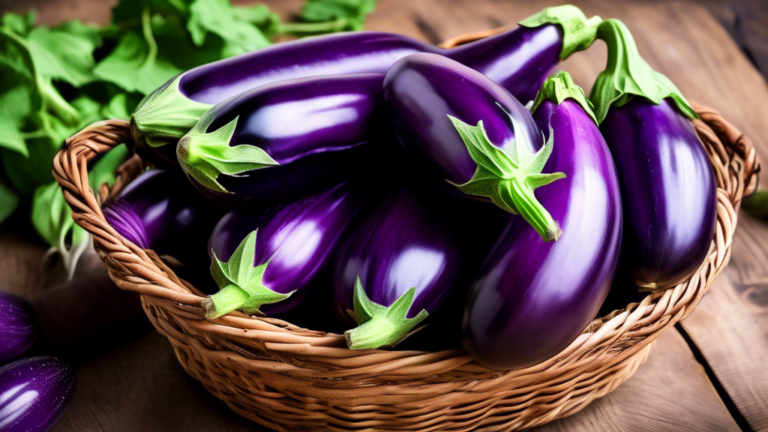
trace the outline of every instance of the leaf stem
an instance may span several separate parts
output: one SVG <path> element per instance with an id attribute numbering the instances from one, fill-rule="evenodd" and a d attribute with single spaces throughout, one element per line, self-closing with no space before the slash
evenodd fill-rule
<path id="1" fill-rule="evenodd" d="M 557 241 L 562 234 L 562 230 L 543 205 L 536 199 L 533 188 L 528 185 L 525 180 L 517 177 L 510 180 L 503 182 L 501 186 L 502 199 L 511 201 L 520 214 L 536 231 L 546 241 Z"/>
<path id="2" fill-rule="evenodd" d="M 229 284 L 223 288 L 217 293 L 204 300 L 201 304 L 207 319 L 214 319 L 241 308 L 250 297 L 246 291 L 234 284 Z"/>
<path id="3" fill-rule="evenodd" d="M 341 18 L 337 20 L 317 23 L 281 23 L 279 26 L 279 33 L 286 34 L 311 34 L 318 33 L 337 32 L 343 30 L 347 23 L 347 19 Z"/>
<path id="4" fill-rule="evenodd" d="M 148 46 L 148 53 L 142 67 L 144 67 L 154 62 L 158 52 L 158 46 L 153 35 L 151 23 L 151 13 L 149 8 L 143 8 L 141 20 L 142 22 L 142 32 L 145 40 Z"/>

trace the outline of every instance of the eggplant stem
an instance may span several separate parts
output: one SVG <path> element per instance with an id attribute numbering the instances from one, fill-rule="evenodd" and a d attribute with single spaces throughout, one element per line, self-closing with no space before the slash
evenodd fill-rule
<path id="1" fill-rule="evenodd" d="M 535 197 L 534 190 L 525 183 L 525 179 L 516 177 L 508 181 L 503 182 L 501 187 L 502 199 L 511 201 L 520 214 L 536 231 L 546 241 L 557 241 L 562 234 L 562 231 L 557 222 L 553 219 L 551 215 Z"/>
<path id="2" fill-rule="evenodd" d="M 205 312 L 206 319 L 214 319 L 236 310 L 244 306 L 250 295 L 246 291 L 234 284 L 229 284 L 222 289 L 217 293 L 204 300 L 201 304 L 201 306 Z"/>

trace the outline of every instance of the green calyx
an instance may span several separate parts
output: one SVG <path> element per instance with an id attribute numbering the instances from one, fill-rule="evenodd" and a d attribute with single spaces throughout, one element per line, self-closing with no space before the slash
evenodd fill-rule
<path id="1" fill-rule="evenodd" d="M 385 346 L 393 346 L 404 338 L 420 323 L 429 316 L 427 310 L 422 310 L 413 318 L 405 318 L 413 302 L 415 291 L 415 286 L 409 289 L 389 307 L 385 307 L 370 300 L 367 296 L 358 277 L 355 283 L 353 298 L 355 317 L 359 326 L 344 333 L 345 339 L 349 348 L 353 350 L 368 349 L 373 349 Z"/>
<path id="2" fill-rule="evenodd" d="M 614 19 L 609 19 L 602 22 L 598 28 L 597 38 L 605 41 L 608 49 L 608 58 L 606 68 L 598 76 L 594 84 L 590 97 L 594 105 L 598 122 L 602 123 L 606 116 L 610 107 L 624 105 L 634 96 L 643 97 L 657 105 L 667 98 L 671 98 L 681 112 L 691 119 L 699 118 L 677 87 L 664 75 L 652 69 L 641 56 L 634 40 L 628 28 L 621 21 Z"/>
<path id="3" fill-rule="evenodd" d="M 212 251 L 211 274 L 221 291 L 204 300 L 201 305 L 207 319 L 214 319 L 236 310 L 241 310 L 246 313 L 257 314 L 262 314 L 259 309 L 262 305 L 275 303 L 286 299 L 294 293 L 283 294 L 272 291 L 263 284 L 263 277 L 269 262 L 253 267 L 254 261 L 257 231 L 254 231 L 243 240 L 231 257 L 229 261 L 221 262 Z"/>
<path id="4" fill-rule="evenodd" d="M 547 79 L 538 93 L 531 109 L 531 113 L 535 112 L 538 107 L 545 101 L 551 101 L 558 105 L 567 99 L 571 99 L 578 103 L 589 117 L 597 124 L 597 120 L 593 111 L 593 106 L 590 100 L 586 96 L 582 88 L 576 85 L 573 81 L 569 73 L 565 71 L 562 71 L 557 74 Z"/>
<path id="5" fill-rule="evenodd" d="M 131 117 L 131 131 L 137 146 L 147 146 L 155 148 L 174 144 L 190 130 L 213 105 L 193 101 L 182 94 L 179 88 L 179 83 L 183 74 L 178 76 L 156 90 L 145 98 Z"/>
<path id="6" fill-rule="evenodd" d="M 535 189 L 566 177 L 563 172 L 543 174 L 542 171 L 552 151 L 552 136 L 537 153 L 529 152 L 527 143 L 523 142 L 524 137 L 514 118 L 510 116 L 515 131 L 518 137 L 515 143 L 502 150 L 493 145 L 487 135 L 481 120 L 476 126 L 471 126 L 449 115 L 451 121 L 463 140 L 470 155 L 477 165 L 474 175 L 467 183 L 457 186 L 460 191 L 470 195 L 487 197 L 500 208 L 511 213 L 521 215 L 540 235 L 544 241 L 556 241 L 563 232 L 557 223 L 534 195 Z"/>
<path id="7" fill-rule="evenodd" d="M 589 48 L 596 38 L 597 27 L 603 21 L 598 15 L 588 19 L 585 15 L 578 7 L 571 5 L 563 5 L 561 6 L 546 8 L 518 23 L 522 27 L 535 28 L 547 24 L 557 24 L 563 29 L 563 41 L 560 58 L 564 60 L 574 53 Z"/>
<path id="8" fill-rule="evenodd" d="M 224 193 L 231 193 L 218 182 L 219 175 L 236 176 L 245 172 L 279 164 L 273 159 L 261 148 L 245 144 L 230 146 L 230 142 L 235 130 L 239 117 L 213 132 L 206 132 L 215 117 L 217 110 L 211 108 L 200 120 L 177 144 L 177 157 L 184 171 L 192 177 L 203 186 L 213 191 Z"/>

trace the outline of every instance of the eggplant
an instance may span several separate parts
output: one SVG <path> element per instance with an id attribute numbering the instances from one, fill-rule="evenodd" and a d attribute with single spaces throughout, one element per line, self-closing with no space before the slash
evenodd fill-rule
<path id="1" fill-rule="evenodd" d="M 322 187 L 345 179 L 352 171 L 351 167 L 363 165 L 369 153 L 364 145 L 368 132 L 374 128 L 374 112 L 380 101 L 383 74 L 359 74 L 304 79 L 275 83 L 246 92 L 216 106 L 205 114 L 197 125 L 178 142 L 177 150 L 179 163 L 192 182 L 203 194 L 226 205 L 244 205 L 272 202 L 300 194 L 308 189 Z"/>
<path id="2" fill-rule="evenodd" d="M 353 324 L 358 326 L 344 333 L 349 349 L 366 349 L 395 345 L 425 319 L 439 310 L 451 292 L 462 287 L 472 269 L 466 265 L 465 249 L 446 218 L 446 212 L 426 202 L 423 195 L 407 188 L 400 190 L 384 199 L 371 216 L 352 234 L 339 251 L 333 275 L 333 293 L 334 311 L 338 319 L 348 325 Z M 354 322 L 349 318 L 354 315 Z"/>
<path id="3" fill-rule="evenodd" d="M 128 185 L 118 196 L 107 201 L 102 208 L 106 220 L 119 234 L 142 249 L 152 249 L 159 254 L 172 257 L 178 261 L 193 266 L 199 262 L 207 261 L 204 251 L 209 232 L 224 211 L 199 196 L 181 174 L 168 171 L 153 169 L 143 173 Z"/>
<path id="4" fill-rule="evenodd" d="M 674 286 L 690 278 L 705 259 L 714 236 L 716 220 L 716 181 L 706 152 L 690 120 L 698 117 L 677 88 L 668 78 L 652 69 L 640 55 L 630 32 L 622 22 L 611 19 L 601 24 L 598 34 L 608 45 L 608 67 L 597 77 L 591 96 L 596 108 L 601 131 L 610 149 L 618 170 L 624 209 L 623 247 L 620 267 L 627 278 L 644 290 L 657 290 Z"/>
<path id="5" fill-rule="evenodd" d="M 384 86 L 384 99 L 387 105 L 391 125 L 404 148 L 427 170 L 455 185 L 464 194 L 489 198 L 494 204 L 511 213 L 522 215 L 546 241 L 558 240 L 562 230 L 536 198 L 533 190 L 563 177 L 562 173 L 542 174 L 542 170 L 553 148 L 550 142 L 545 143 L 541 131 L 527 110 L 508 92 L 485 76 L 448 58 L 432 54 L 414 54 L 397 62 L 386 75 Z"/>
<path id="6" fill-rule="evenodd" d="M 175 143 L 194 126 L 204 113 L 217 104 L 246 91 L 277 82 L 319 76 L 365 73 L 384 73 L 399 59 L 416 52 L 429 52 L 452 57 L 478 70 L 508 88 L 513 94 L 526 102 L 534 97 L 537 90 L 554 66 L 574 52 L 588 48 L 594 40 L 599 17 L 588 18 L 576 7 L 568 5 L 545 9 L 520 23 L 520 27 L 502 34 L 452 49 L 438 48 L 401 35 L 376 32 L 356 32 L 306 38 L 285 43 L 192 69 L 177 76 L 143 99 L 130 119 L 136 153 L 157 164 L 173 163 Z"/>
<path id="7" fill-rule="evenodd" d="M 60 418 L 74 391 L 75 381 L 75 371 L 67 364 L 53 357 L 47 356 L 39 356 L 22 359 L 0 368 L 0 429 L 4 432 L 44 432 L 50 430 Z"/>
<path id="8" fill-rule="evenodd" d="M 345 233 L 364 209 L 365 201 L 358 190 L 346 183 L 284 206 L 279 206 L 258 214 L 248 210 L 236 210 L 225 215 L 211 233 L 209 244 L 211 255 L 211 273 L 221 290 L 204 301 L 202 305 L 208 319 L 213 319 L 239 309 L 247 313 L 262 313 L 272 316 L 285 314 L 296 308 L 309 292 L 323 285 L 319 277 L 323 274 Z"/>
<path id="9" fill-rule="evenodd" d="M 38 337 L 39 333 L 35 317 L 34 309 L 27 301 L 20 297 L 3 291 L 0 291 L 0 333 L 0 363 L 4 363 L 14 359 L 20 356 L 29 350 L 34 344 Z"/>
<path id="10" fill-rule="evenodd" d="M 519 218 L 515 218 L 500 237 L 480 270 L 467 299 L 463 322 L 463 344 L 477 362 L 489 368 L 507 370 L 527 367 L 548 359 L 568 346 L 594 318 L 610 289 L 620 250 L 622 222 L 621 196 L 615 167 L 582 90 L 574 85 L 568 74 L 564 72 L 546 81 L 534 104 L 534 117 L 539 127 L 548 134 L 556 148 L 544 169 L 564 171 L 566 178 L 536 192 L 539 201 L 550 210 L 552 216 L 563 228 L 563 235 L 555 242 L 544 242 L 532 227 Z"/>

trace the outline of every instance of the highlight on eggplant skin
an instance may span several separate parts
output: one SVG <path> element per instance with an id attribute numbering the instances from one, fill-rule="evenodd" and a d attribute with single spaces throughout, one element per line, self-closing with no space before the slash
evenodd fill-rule
<path id="1" fill-rule="evenodd" d="M 13 294 L 2 291 L 0 291 L 0 363 L 4 363 L 14 359 L 20 356 L 29 350 L 35 343 L 39 335 L 34 309 L 31 304 L 22 298 Z"/>
<path id="2" fill-rule="evenodd" d="M 520 27 L 492 37 L 452 49 L 442 49 L 401 35 L 377 32 L 355 32 L 306 38 L 281 44 L 195 68 L 175 77 L 144 99 L 130 120 L 136 150 L 144 158 L 161 165 L 171 162 L 173 150 L 164 149 L 169 145 L 174 146 L 212 106 L 241 93 L 276 82 L 330 75 L 368 73 L 384 74 L 394 62 L 410 54 L 421 52 L 444 55 L 486 74 L 524 102 L 531 100 L 552 69 L 562 60 L 574 52 L 588 48 L 594 40 L 599 17 L 588 18 L 575 6 L 566 5 L 548 8 L 522 21 Z"/>
<path id="3" fill-rule="evenodd" d="M 4 432 L 44 432 L 50 430 L 61 417 L 74 392 L 75 384 L 75 372 L 69 365 L 53 357 L 47 356 L 40 356 L 26 358 L 4 366 L 0 370 L 0 429 Z"/>
<path id="4" fill-rule="evenodd" d="M 459 289 L 467 271 L 464 249 L 440 212 L 426 204 L 422 195 L 406 188 L 395 192 L 385 198 L 369 218 L 351 234 L 336 256 L 332 283 L 334 311 L 338 319 L 348 327 L 356 327 L 344 333 L 350 349 L 366 349 L 394 345 L 422 322 L 428 316 L 437 312 L 452 290 Z M 347 311 L 352 311 L 356 317 L 354 321 Z"/>
<path id="5" fill-rule="evenodd" d="M 214 106 L 178 143 L 177 154 L 180 165 L 191 181 L 203 194 L 223 204 L 239 206 L 275 202 L 344 180 L 366 162 L 363 157 L 369 133 L 375 129 L 376 113 L 380 104 L 383 74 L 357 74 L 316 77 L 280 82 L 248 91 Z"/>
<path id="6" fill-rule="evenodd" d="M 205 301 L 204 309 L 208 318 L 212 319 L 237 309 L 250 313 L 261 313 L 271 316 L 281 315 L 292 311 L 306 298 L 310 291 L 320 288 L 323 283 L 319 279 L 324 273 L 345 235 L 365 209 L 365 200 L 351 184 L 345 183 L 286 205 L 278 206 L 264 212 L 255 212 L 247 210 L 235 210 L 224 216 L 211 233 L 208 248 L 212 256 L 212 272 L 216 271 L 217 262 L 250 262 L 250 269 L 239 271 L 239 276 L 230 270 L 225 281 L 217 281 L 221 290 Z M 257 279 L 246 277 L 252 271 Z"/>
<path id="7" fill-rule="evenodd" d="M 715 177 L 706 152 L 690 120 L 699 117 L 676 86 L 667 77 L 652 69 L 640 54 L 629 29 L 620 20 L 610 19 L 600 23 L 597 36 L 606 42 L 608 53 L 607 67 L 597 77 L 590 97 L 595 106 L 600 128 L 611 151 L 618 170 L 625 214 L 621 268 L 628 278 L 644 290 L 657 290 L 671 287 L 688 279 L 706 258 L 715 232 L 717 204 Z"/>
<path id="8" fill-rule="evenodd" d="M 561 229 L 537 200 L 533 189 L 549 186 L 563 177 L 562 172 L 545 174 L 542 170 L 553 149 L 552 143 L 544 141 L 542 133 L 527 110 L 512 95 L 485 76 L 452 60 L 433 54 L 413 54 L 397 62 L 387 74 L 384 83 L 384 100 L 387 105 L 390 122 L 402 146 L 428 171 L 444 179 L 468 196 L 484 197 L 508 212 L 520 215 L 533 226 L 545 241 L 556 241 L 561 234 Z"/>
<path id="9" fill-rule="evenodd" d="M 477 362 L 489 368 L 503 370 L 523 368 L 542 362 L 566 348 L 594 318 L 610 289 L 621 247 L 622 213 L 618 179 L 610 153 L 596 124 L 588 113 L 589 105 L 582 93 L 581 104 L 572 97 L 558 99 L 555 90 L 540 102 L 533 115 L 539 126 L 554 142 L 554 151 L 544 170 L 565 172 L 565 178 L 537 191 L 538 198 L 563 228 L 563 236 L 556 242 L 544 242 L 534 230 L 520 218 L 514 218 L 491 251 L 478 275 L 467 299 L 463 323 L 463 344 Z M 549 79 L 557 80 L 577 97 L 581 90 L 562 74 Z M 550 87 L 545 82 L 542 92 Z"/>

